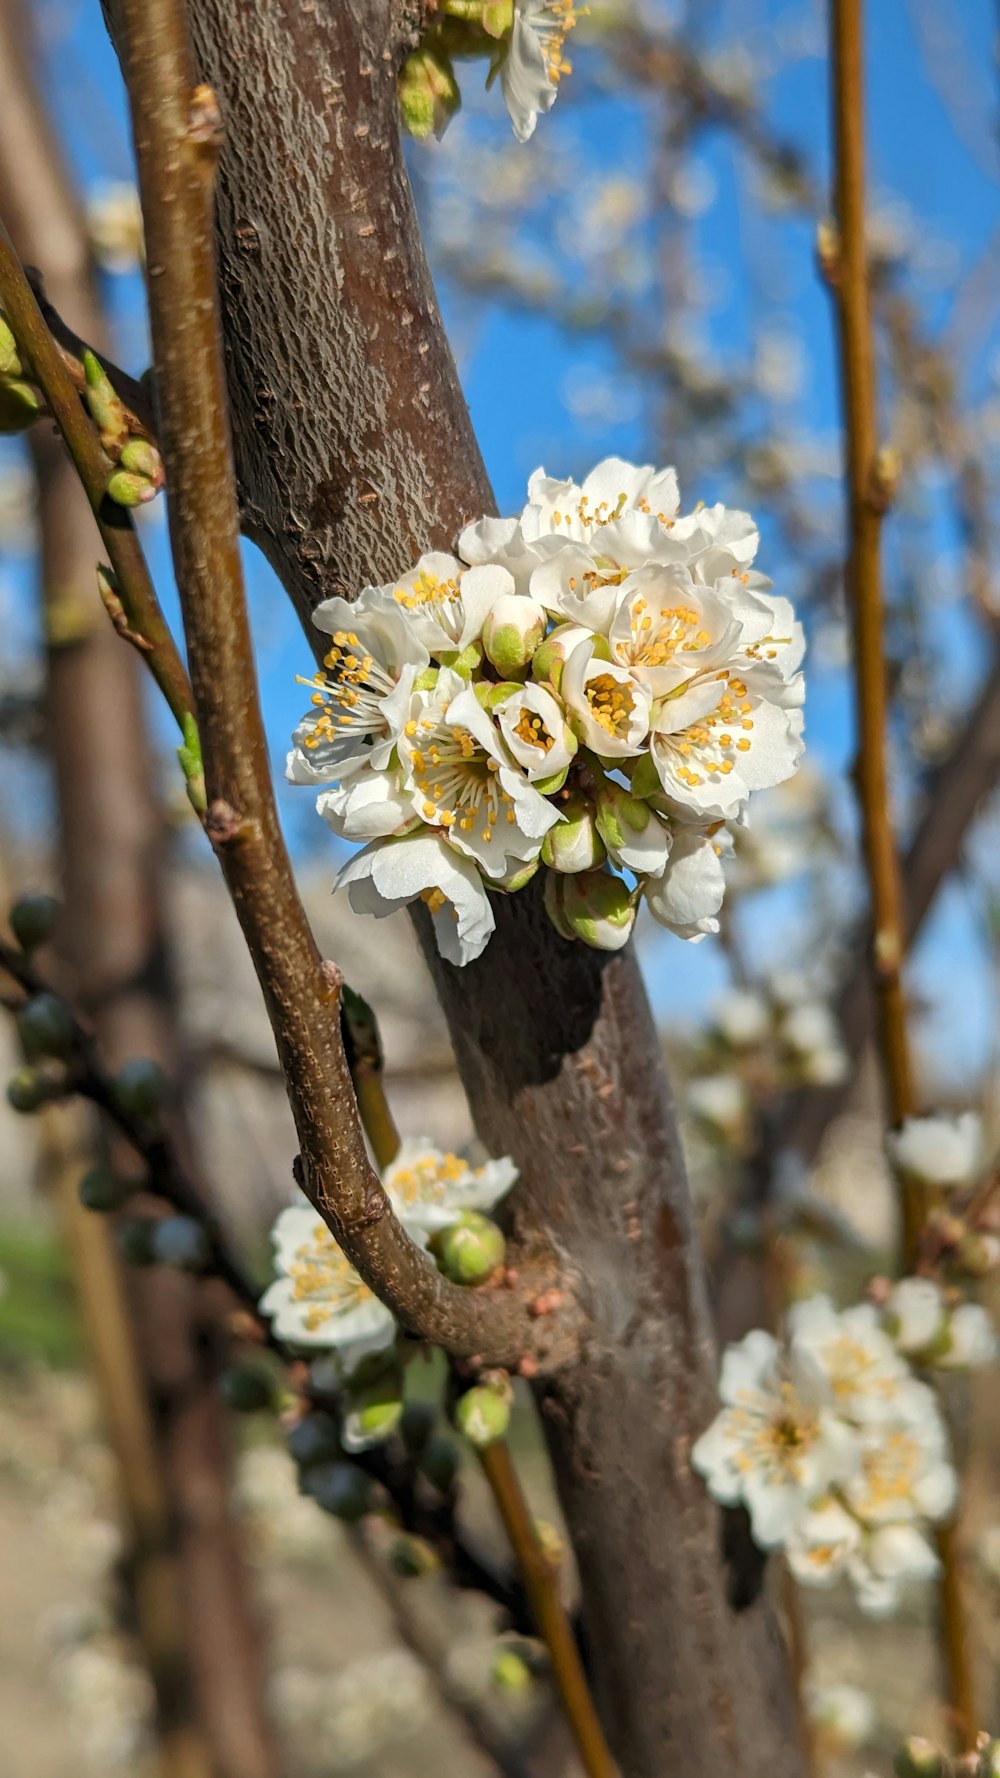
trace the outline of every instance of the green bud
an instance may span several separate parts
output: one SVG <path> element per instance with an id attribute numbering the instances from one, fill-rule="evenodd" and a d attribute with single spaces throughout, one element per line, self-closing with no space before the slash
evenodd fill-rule
<path id="1" fill-rule="evenodd" d="M 219 1377 L 219 1386 L 225 1402 L 233 1411 L 251 1413 L 274 1406 L 275 1394 L 274 1380 L 269 1371 L 259 1364 L 248 1362 L 231 1366 Z"/>
<path id="2" fill-rule="evenodd" d="M 346 1523 L 356 1523 L 371 1509 L 372 1485 L 366 1474 L 355 1465 L 341 1461 L 325 1461 L 313 1464 L 304 1469 L 300 1477 L 300 1488 L 303 1493 L 313 1498 L 322 1509 Z"/>
<path id="3" fill-rule="evenodd" d="M 404 1410 L 399 1429 L 402 1439 L 407 1451 L 411 1456 L 420 1457 L 432 1435 L 437 1418 L 437 1411 L 429 1403 L 415 1402 L 407 1405 Z"/>
<path id="4" fill-rule="evenodd" d="M 153 1237 L 153 1252 L 156 1263 L 168 1265 L 181 1271 L 199 1272 L 205 1269 L 211 1257 L 211 1245 L 205 1230 L 196 1219 L 182 1214 L 165 1218 L 157 1222 Z"/>
<path id="5" fill-rule="evenodd" d="M 454 1441 L 443 1434 L 434 1434 L 428 1440 L 420 1456 L 419 1468 L 428 1481 L 442 1494 L 446 1496 L 452 1492 L 461 1463 L 459 1450 Z"/>
<path id="6" fill-rule="evenodd" d="M 23 366 L 19 357 L 15 337 L 5 319 L 0 314 L 0 378 L 18 378 L 22 374 Z"/>
<path id="7" fill-rule="evenodd" d="M 515 866 L 502 878 L 490 881 L 491 890 L 498 893 L 514 893 L 521 889 L 536 875 L 540 865 L 541 860 L 537 858 L 527 863 Z"/>
<path id="8" fill-rule="evenodd" d="M 652 756 L 649 752 L 644 752 L 636 761 L 631 774 L 630 786 L 632 795 L 638 799 L 662 794 L 663 787 Z"/>
<path id="9" fill-rule="evenodd" d="M 635 902 L 633 893 L 622 879 L 606 871 L 595 870 L 567 876 L 552 872 L 547 875 L 545 886 L 545 905 L 551 922 L 564 938 L 579 938 L 593 948 L 614 952 L 626 944 L 635 920 Z"/>
<path id="10" fill-rule="evenodd" d="M 388 1561 L 395 1573 L 406 1578 L 421 1578 L 439 1570 L 441 1566 L 440 1558 L 425 1539 L 412 1535 L 404 1534 L 394 1540 L 388 1552 Z"/>
<path id="11" fill-rule="evenodd" d="M 168 1090 L 167 1078 L 159 1064 L 149 1058 L 137 1057 L 125 1063 L 119 1070 L 112 1087 L 115 1101 L 121 1112 L 143 1118 L 153 1118 L 162 1107 Z"/>
<path id="12" fill-rule="evenodd" d="M 131 1195 L 134 1189 L 132 1182 L 114 1173 L 107 1167 L 97 1165 L 84 1174 L 78 1185 L 79 1201 L 83 1207 L 94 1212 L 109 1213 L 119 1210 Z"/>
<path id="13" fill-rule="evenodd" d="M 135 1266 L 146 1266 L 154 1263 L 154 1241 L 156 1226 L 156 1218 L 136 1216 L 119 1223 L 115 1231 L 115 1239 L 122 1258 L 128 1263 Z"/>
<path id="14" fill-rule="evenodd" d="M 294 1462 L 303 1469 L 340 1456 L 340 1442 L 336 1424 L 332 1416 L 314 1409 L 301 1418 L 288 1434 L 287 1441 L 289 1452 Z"/>
<path id="15" fill-rule="evenodd" d="M 428 666 L 414 679 L 413 686 L 414 691 L 432 691 L 436 685 L 439 673 L 439 666 Z"/>
<path id="16" fill-rule="evenodd" d="M 567 766 L 560 771 L 548 777 L 534 780 L 534 787 L 538 793 L 544 796 L 551 796 L 558 792 L 564 785 L 568 775 L 569 767 Z"/>
<path id="17" fill-rule="evenodd" d="M 560 802 L 559 807 L 564 819 L 549 829 L 544 838 L 541 849 L 541 860 L 554 871 L 571 874 L 593 870 L 603 862 L 606 856 L 605 848 L 597 829 L 594 806 L 581 792 L 574 792 Z"/>
<path id="18" fill-rule="evenodd" d="M 119 469 L 112 474 L 108 482 L 106 492 L 114 502 L 128 508 L 133 508 L 147 503 L 157 496 L 159 488 L 144 476 Z"/>
<path id="19" fill-rule="evenodd" d="M 454 1223 L 432 1235 L 428 1244 L 440 1271 L 453 1282 L 473 1287 L 485 1282 L 503 1261 L 506 1250 L 506 1242 L 502 1232 L 494 1221 L 477 1212 L 466 1212 Z"/>
<path id="20" fill-rule="evenodd" d="M 950 1764 L 943 1752 L 923 1737 L 912 1736 L 902 1743 L 894 1757 L 894 1769 L 898 1778 L 946 1778 Z"/>
<path id="21" fill-rule="evenodd" d="M 549 684 L 553 690 L 558 691 L 566 658 L 574 646 L 590 634 L 573 623 L 565 623 L 554 629 L 535 651 L 531 666 L 531 676 L 535 681 Z"/>
<path id="22" fill-rule="evenodd" d="M 956 1267 L 969 1276 L 976 1278 L 984 1277 L 995 1270 L 1000 1262 L 1000 1241 L 994 1233 L 971 1230 L 964 1234 L 955 1249 L 954 1260 Z"/>
<path id="23" fill-rule="evenodd" d="M 34 384 L 24 380 L 2 379 L 0 383 L 0 435 L 12 435 L 20 433 L 30 427 L 44 411 L 44 401 L 40 391 Z"/>
<path id="24" fill-rule="evenodd" d="M 1000 1740 L 993 1739 L 980 1749 L 976 1778 L 1000 1778 Z"/>
<path id="25" fill-rule="evenodd" d="M 359 1389 L 352 1386 L 344 1404 L 341 1437 L 344 1449 L 350 1453 L 360 1452 L 385 1442 L 399 1426 L 403 1414 L 402 1375 L 397 1368 L 385 1371 L 374 1381 Z"/>
<path id="26" fill-rule="evenodd" d="M 492 1683 L 499 1690 L 510 1695 L 524 1694 L 534 1686 L 534 1678 L 530 1668 L 520 1653 L 508 1646 L 501 1646 L 494 1655 L 491 1666 L 490 1677 Z"/>
<path id="27" fill-rule="evenodd" d="M 500 683 L 488 681 L 478 681 L 475 686 L 475 695 L 482 708 L 492 713 L 504 704 L 513 694 L 522 689 L 519 683 L 506 680 Z"/>
<path id="28" fill-rule="evenodd" d="M 510 1420 L 510 1403 L 507 1394 L 486 1385 L 477 1385 L 459 1398 L 455 1408 L 455 1422 L 458 1429 L 475 1448 L 484 1448 L 506 1436 Z"/>
<path id="29" fill-rule="evenodd" d="M 18 1012 L 18 1024 L 26 1050 L 32 1056 L 49 1055 L 55 1057 L 65 1057 L 73 1047 L 75 1027 L 72 1017 L 64 1002 L 48 991 L 35 994 Z"/>
<path id="30" fill-rule="evenodd" d="M 177 757 L 184 775 L 189 799 L 196 812 L 203 814 L 207 806 L 205 780 L 199 731 L 195 717 L 189 712 L 184 714 L 182 723 L 183 743 L 177 749 Z"/>
<path id="31" fill-rule="evenodd" d="M 119 462 L 122 469 L 140 475 L 162 487 L 163 473 L 162 461 L 156 448 L 146 439 L 139 436 L 130 436 L 121 450 Z"/>
<path id="32" fill-rule="evenodd" d="M 482 636 L 485 653 L 490 662 L 505 679 L 512 679 L 526 672 L 537 649 L 543 641 L 547 625 L 547 614 L 531 597 L 514 593 L 502 595 L 496 600 L 485 621 Z"/>
<path id="33" fill-rule="evenodd" d="M 125 406 L 93 351 L 84 350 L 82 357 L 86 383 L 84 397 L 87 408 L 99 432 L 102 445 L 113 457 L 117 457 L 128 437 L 128 423 Z"/>
<path id="34" fill-rule="evenodd" d="M 6 1090 L 7 1101 L 13 1110 L 23 1114 L 32 1113 L 58 1094 L 59 1090 L 52 1081 L 37 1069 L 26 1066 L 17 1070 L 9 1080 Z"/>
<path id="35" fill-rule="evenodd" d="M 40 891 L 31 891 L 23 894 L 16 899 L 10 910 L 9 923 L 15 938 L 23 951 L 29 953 L 49 941 L 52 936 L 61 911 L 60 903 L 52 896 Z"/>
<path id="36" fill-rule="evenodd" d="M 410 55 L 404 63 L 399 77 L 398 90 L 402 120 L 405 128 L 416 140 L 427 140 L 432 134 L 440 139 L 451 118 L 461 106 L 461 96 L 450 59 L 442 45 L 432 40 Z"/>

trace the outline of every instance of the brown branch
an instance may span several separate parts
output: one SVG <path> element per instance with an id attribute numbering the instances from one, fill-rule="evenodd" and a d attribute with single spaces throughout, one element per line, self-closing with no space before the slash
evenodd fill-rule
<path id="1" fill-rule="evenodd" d="M 365 1280 L 407 1328 L 459 1355 L 515 1364 L 531 1344 L 532 1326 L 523 1302 L 513 1292 L 467 1291 L 446 1281 L 400 1227 L 368 1159 L 339 1032 L 340 974 L 319 955 L 298 894 L 277 817 L 259 705 L 240 563 L 237 504 L 228 426 L 212 235 L 214 170 L 222 132 L 214 92 L 195 81 L 183 10 L 171 0 L 122 0 L 119 45 L 130 99 L 146 234 L 149 301 L 162 419 L 160 440 L 170 486 L 171 538 L 183 611 L 209 804 L 205 825 L 226 878 L 268 1004 L 301 1146 L 300 1183 Z"/>
<path id="2" fill-rule="evenodd" d="M 905 947 L 902 890 L 892 822 L 887 758 L 884 623 L 880 571 L 881 523 L 888 493 L 879 467 L 874 354 L 865 241 L 864 37 L 862 0 L 833 0 L 831 46 L 834 130 L 835 204 L 838 238 L 829 274 L 839 326 L 848 483 L 849 589 L 853 607 L 854 655 L 859 750 L 856 772 L 873 927 L 869 962 L 877 1005 L 880 1055 L 890 1121 L 898 1126 L 916 1107 L 901 971 Z M 968 1626 L 961 1596 L 953 1526 L 948 1526 L 937 1537 L 942 1573 L 940 1589 L 940 1635 L 950 1704 L 961 1736 L 972 1737 L 977 1724 Z M 917 1254 L 927 1207 L 924 1194 L 899 1177 L 898 1185 L 906 1266 Z"/>
<path id="3" fill-rule="evenodd" d="M 49 332 L 5 227 L 0 221 L 0 303 L 24 358 L 30 365 L 70 453 L 96 519 L 116 580 L 116 588 L 130 630 L 143 636 L 148 646 L 144 656 L 181 730 L 192 713 L 192 695 L 185 671 L 157 599 L 129 511 L 109 498 L 106 489 L 113 467 L 82 404 L 61 352 Z"/>

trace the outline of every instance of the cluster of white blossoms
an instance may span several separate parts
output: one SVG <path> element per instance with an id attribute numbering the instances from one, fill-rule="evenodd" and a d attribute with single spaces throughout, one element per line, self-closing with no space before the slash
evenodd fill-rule
<path id="1" fill-rule="evenodd" d="M 336 1378 L 346 1383 L 359 1373 L 366 1360 L 377 1359 L 395 1346 L 398 1329 L 390 1310 L 380 1301 L 359 1276 L 314 1208 L 302 1198 L 282 1211 L 272 1229 L 277 1276 L 260 1301 L 261 1311 L 270 1318 L 276 1336 L 296 1348 L 326 1350 L 331 1356 Z M 399 1219 L 420 1247 L 473 1212 L 491 1211 L 514 1183 L 518 1170 L 508 1157 L 475 1165 L 460 1155 L 441 1151 L 427 1141 L 408 1138 L 382 1176 L 382 1184 Z"/>
<path id="2" fill-rule="evenodd" d="M 544 868 L 546 908 L 559 933 L 611 951 L 626 943 L 641 897 L 661 924 L 692 941 L 717 930 L 729 823 L 743 822 L 750 791 L 787 779 L 801 758 L 804 638 L 790 606 L 752 566 L 759 536 L 749 515 L 717 505 L 680 516 L 676 475 L 610 458 L 579 485 L 534 473 L 520 517 L 480 520 L 463 531 L 456 555 L 430 552 L 394 584 L 365 588 L 354 603 L 335 597 L 318 606 L 313 619 L 332 639 L 287 763 L 291 781 L 321 788 L 316 807 L 342 839 L 367 844 L 339 873 L 355 910 L 380 917 L 420 897 L 430 907 L 441 954 L 457 965 L 481 955 L 496 925 L 490 895 L 515 891 Z"/>
<path id="3" fill-rule="evenodd" d="M 907 1346 L 906 1287 L 923 1280 L 905 1280 L 882 1309 L 863 1303 L 838 1313 L 827 1297 L 817 1296 L 792 1307 L 785 1343 L 758 1329 L 725 1353 L 720 1382 L 721 1411 L 694 1447 L 692 1462 L 718 1502 L 747 1507 L 755 1540 L 763 1549 L 782 1548 L 795 1576 L 806 1585 L 827 1586 L 844 1577 L 852 1583 L 862 1610 L 882 1616 L 894 1610 L 904 1583 L 931 1577 L 939 1567 L 929 1530 L 953 1509 L 957 1485 L 945 1426 L 932 1389 L 915 1375 L 906 1353 L 921 1361 L 932 1348 L 921 1337 L 920 1347 Z"/>

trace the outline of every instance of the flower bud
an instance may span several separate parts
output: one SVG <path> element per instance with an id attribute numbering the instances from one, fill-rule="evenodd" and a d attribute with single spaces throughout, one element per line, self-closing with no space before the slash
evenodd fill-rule
<path id="1" fill-rule="evenodd" d="M 536 650 L 532 660 L 531 677 L 539 683 L 546 683 L 558 691 L 565 662 L 572 651 L 581 642 L 587 640 L 595 642 L 595 653 L 599 644 L 603 644 L 603 652 L 610 653 L 603 638 L 594 638 L 590 631 L 579 625 L 566 623 L 555 628 Z"/>
<path id="2" fill-rule="evenodd" d="M 287 1442 L 290 1455 L 298 1467 L 304 1470 L 339 1456 L 340 1442 L 336 1424 L 331 1416 L 318 1410 L 312 1410 L 302 1417 L 288 1433 Z"/>
<path id="3" fill-rule="evenodd" d="M 82 1206 L 95 1212 L 110 1213 L 121 1208 L 133 1191 L 132 1182 L 114 1173 L 107 1167 L 96 1166 L 84 1174 L 78 1185 L 78 1197 Z"/>
<path id="4" fill-rule="evenodd" d="M 461 103 L 460 92 L 449 57 L 440 45 L 432 47 L 426 45 L 410 55 L 404 63 L 399 77 L 398 91 L 402 120 L 407 131 L 417 140 L 425 140 L 432 135 L 440 138 Z"/>
<path id="5" fill-rule="evenodd" d="M 898 1778 L 946 1778 L 950 1765 L 943 1752 L 923 1737 L 912 1736 L 902 1743 L 894 1757 L 894 1769 Z"/>
<path id="6" fill-rule="evenodd" d="M 544 609 L 527 594 L 501 594 L 490 610 L 483 625 L 482 640 L 486 656 L 504 679 L 512 679 L 526 671 L 545 634 L 547 619 Z"/>
<path id="7" fill-rule="evenodd" d="M 122 1258 L 130 1265 L 145 1266 L 154 1263 L 154 1242 L 156 1218 L 137 1216 L 120 1223 L 115 1231 L 115 1239 Z"/>
<path id="8" fill-rule="evenodd" d="M 205 1269 L 211 1257 L 211 1246 L 205 1230 L 195 1218 L 184 1215 L 166 1217 L 157 1222 L 153 1237 L 153 1253 L 155 1261 L 183 1271 L 199 1272 Z"/>
<path id="9" fill-rule="evenodd" d="M 153 1118 L 160 1109 L 167 1093 L 167 1080 L 162 1068 L 153 1060 L 143 1057 L 136 1057 L 125 1063 L 118 1072 L 112 1088 L 116 1104 L 123 1113 L 144 1118 Z"/>
<path id="10" fill-rule="evenodd" d="M 394 1539 L 388 1553 L 389 1565 L 397 1574 L 405 1578 L 421 1578 L 439 1570 L 441 1566 L 440 1559 L 429 1543 L 421 1537 L 405 1534 Z"/>
<path id="11" fill-rule="evenodd" d="M 49 1055 L 55 1057 L 65 1057 L 73 1047 L 74 1021 L 64 1002 L 51 992 L 42 992 L 33 996 L 19 1011 L 17 1023 L 27 1052 L 33 1056 Z"/>
<path id="12" fill-rule="evenodd" d="M 19 433 L 30 427 L 44 410 L 44 401 L 37 387 L 26 380 L 0 379 L 0 435 L 11 435 Z"/>
<path id="13" fill-rule="evenodd" d="M 25 1114 L 33 1113 L 57 1094 L 53 1084 L 40 1070 L 27 1066 L 18 1069 L 9 1080 L 6 1090 L 7 1101 L 13 1110 Z"/>
<path id="14" fill-rule="evenodd" d="M 303 1471 L 300 1477 L 300 1488 L 303 1493 L 314 1499 L 321 1509 L 346 1523 L 355 1524 L 371 1509 L 372 1485 L 366 1474 L 355 1465 L 339 1461 L 323 1461 L 311 1465 Z"/>
<path id="15" fill-rule="evenodd" d="M 568 939 L 577 938 L 595 948 L 613 952 L 622 948 L 628 940 L 635 918 L 634 896 L 623 880 L 607 871 L 594 870 L 571 875 L 548 872 L 545 885 L 545 905 L 551 921 L 561 935 Z"/>
<path id="16" fill-rule="evenodd" d="M 523 1694 L 534 1686 L 534 1678 L 528 1664 L 517 1650 L 508 1646 L 502 1646 L 496 1651 L 491 1665 L 490 1676 L 491 1682 L 499 1690 L 509 1695 Z"/>
<path id="17" fill-rule="evenodd" d="M 341 1432 L 341 1443 L 348 1453 L 360 1452 L 385 1442 L 399 1426 L 403 1414 L 402 1375 L 398 1369 L 390 1369 L 363 1389 L 357 1390 L 352 1388 L 345 1403 Z"/>
<path id="18" fill-rule="evenodd" d="M 5 319 L 0 314 L 0 378 L 17 378 L 21 376 L 23 368 L 17 349 L 15 337 Z"/>
<path id="19" fill-rule="evenodd" d="M 970 1230 L 962 1235 L 955 1248 L 954 1259 L 956 1266 L 970 1277 L 978 1278 L 986 1276 L 997 1268 L 1000 1263 L 1000 1240 L 995 1234 L 976 1230 Z"/>
<path id="20" fill-rule="evenodd" d="M 12 905 L 9 915 L 9 924 L 16 940 L 24 952 L 29 953 L 49 941 L 52 936 L 61 911 L 60 903 L 52 896 L 38 891 L 31 891 L 20 895 Z"/>
<path id="21" fill-rule="evenodd" d="M 537 858 L 511 869 L 503 878 L 490 881 L 491 890 L 498 893 L 514 893 L 525 886 L 536 874 L 542 862 Z"/>
<path id="22" fill-rule="evenodd" d="M 91 417 L 98 429 L 102 445 L 115 460 L 128 436 L 128 423 L 125 406 L 93 351 L 84 350 L 82 360 L 85 376 L 84 400 Z"/>
<path id="23" fill-rule="evenodd" d="M 504 1438 L 508 1429 L 510 1418 L 509 1394 L 485 1385 L 478 1385 L 467 1391 L 458 1401 L 455 1408 L 455 1422 L 458 1429 L 475 1448 L 484 1448 Z"/>
<path id="24" fill-rule="evenodd" d="M 144 477 L 159 488 L 164 483 L 162 460 L 155 446 L 148 440 L 139 436 L 130 436 L 122 448 L 119 460 L 121 468 L 127 471 Z"/>
<path id="25" fill-rule="evenodd" d="M 639 875 L 658 875 L 664 869 L 670 850 L 670 828 L 653 812 L 648 803 L 611 778 L 604 776 L 596 794 L 596 827 L 608 853 L 616 864 Z"/>
<path id="26" fill-rule="evenodd" d="M 274 1405 L 275 1389 L 273 1376 L 262 1365 L 250 1362 L 233 1365 L 223 1372 L 219 1379 L 220 1390 L 227 1405 L 235 1412 L 247 1413 L 260 1411 Z"/>
<path id="27" fill-rule="evenodd" d="M 116 503 L 128 508 L 136 507 L 151 501 L 159 491 L 158 486 L 144 475 L 129 472 L 119 468 L 110 477 L 107 486 L 107 494 Z"/>
<path id="28" fill-rule="evenodd" d="M 454 1283 L 471 1286 L 481 1284 L 491 1276 L 504 1259 L 506 1243 L 503 1233 L 492 1219 L 471 1210 L 462 1215 L 457 1221 L 433 1234 L 428 1244 L 440 1271 Z"/>
<path id="29" fill-rule="evenodd" d="M 598 832 L 593 804 L 581 793 L 575 791 L 558 804 L 564 819 L 548 830 L 541 846 L 541 860 L 554 871 L 570 874 L 594 870 L 606 857 L 605 848 Z"/>
<path id="30" fill-rule="evenodd" d="M 444 1434 L 434 1434 L 428 1440 L 420 1456 L 419 1465 L 420 1471 L 439 1492 L 446 1496 L 452 1492 L 461 1462 L 459 1451 L 454 1442 Z"/>

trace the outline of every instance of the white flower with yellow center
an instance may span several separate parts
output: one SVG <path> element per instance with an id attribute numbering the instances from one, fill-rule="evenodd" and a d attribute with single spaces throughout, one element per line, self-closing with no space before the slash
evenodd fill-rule
<path id="1" fill-rule="evenodd" d="M 455 557 L 437 551 L 423 555 L 416 567 L 396 583 L 391 595 L 414 636 L 436 657 L 459 653 L 479 640 L 487 616 L 498 599 L 516 592 L 513 577 L 501 566 L 490 564 L 468 568 Z"/>
<path id="2" fill-rule="evenodd" d="M 644 884 L 644 898 L 652 916 L 679 937 L 695 942 L 719 930 L 718 913 L 724 899 L 725 887 L 722 856 L 730 837 L 722 832 L 677 825 L 672 829 L 672 841 L 666 867 L 662 873 Z"/>
<path id="3" fill-rule="evenodd" d="M 891 1289 L 883 1306 L 883 1322 L 898 1351 L 911 1356 L 921 1354 L 937 1344 L 944 1330 L 947 1312 L 943 1292 L 936 1280 L 922 1277 L 900 1279 Z"/>
<path id="4" fill-rule="evenodd" d="M 815 1587 L 831 1586 L 846 1573 L 851 1559 L 859 1552 L 862 1542 L 862 1530 L 857 1521 L 837 1500 L 829 1498 L 805 1515 L 799 1525 L 789 1534 L 784 1547 L 789 1566 L 796 1579 L 802 1584 Z"/>
<path id="5" fill-rule="evenodd" d="M 942 1350 L 936 1354 L 934 1362 L 939 1369 L 968 1369 L 981 1368 L 996 1361 L 998 1353 L 997 1335 L 990 1315 L 982 1305 L 966 1302 L 953 1308 L 948 1318 L 946 1340 Z"/>
<path id="6" fill-rule="evenodd" d="M 843 1484 L 844 1499 L 853 1513 L 868 1527 L 922 1520 L 936 1522 L 946 1517 L 956 1502 L 957 1478 L 949 1457 L 947 1434 L 932 1391 L 915 1380 L 910 1381 L 905 1411 L 886 1424 L 870 1426 L 863 1435 L 860 1469 Z"/>
<path id="7" fill-rule="evenodd" d="M 541 685 L 530 682 L 501 702 L 496 711 L 497 721 L 510 753 L 530 781 L 545 780 L 565 771 L 577 751 L 578 743 L 566 720 L 562 705 L 553 693 Z"/>
<path id="8" fill-rule="evenodd" d="M 333 1235 L 311 1206 L 301 1202 L 283 1210 L 272 1228 L 277 1276 L 260 1300 L 260 1311 L 270 1319 L 276 1336 L 294 1346 L 331 1348 L 337 1351 L 342 1374 L 347 1377 L 365 1356 L 386 1350 L 396 1339 L 396 1325 L 391 1313 L 365 1284 L 336 1243 Z"/>
<path id="9" fill-rule="evenodd" d="M 575 0 L 514 0 L 514 14 L 509 43 L 500 68 L 501 89 L 515 135 L 520 142 L 528 141 L 534 132 L 539 114 L 547 112 L 555 102 L 560 81 L 572 68 L 565 55 L 565 40 L 576 24 Z"/>
<path id="10" fill-rule="evenodd" d="M 565 663 L 560 682 L 560 692 L 572 726 L 580 741 L 604 760 L 638 755 L 643 749 L 649 730 L 651 699 L 648 689 L 638 683 L 627 669 L 596 654 L 593 639 L 583 638 L 573 649 Z"/>
<path id="11" fill-rule="evenodd" d="M 909 1523 L 895 1523 L 882 1526 L 864 1539 L 861 1549 L 850 1560 L 847 1570 L 861 1608 L 869 1616 L 881 1618 L 891 1615 L 897 1608 L 903 1587 L 910 1582 L 925 1582 L 937 1576 L 940 1565 L 932 1545 L 916 1525 Z"/>
<path id="12" fill-rule="evenodd" d="M 757 695 L 746 680 L 723 669 L 717 677 L 708 676 L 655 703 L 651 715 L 650 751 L 666 797 L 679 811 L 689 810 L 700 820 L 731 819 L 740 812 L 752 791 L 779 784 L 795 771 L 803 750 L 801 711 L 797 708 L 786 709 Z"/>
<path id="13" fill-rule="evenodd" d="M 347 887 L 351 906 L 356 913 L 382 919 L 419 899 L 426 904 L 432 917 L 439 954 L 459 967 L 480 956 L 495 929 L 495 921 L 483 881 L 474 864 L 458 852 L 437 833 L 418 832 L 403 838 L 369 845 L 349 860 L 338 875 L 336 888 Z"/>
<path id="14" fill-rule="evenodd" d="M 749 1511 L 754 1538 L 765 1549 L 780 1545 L 804 1521 L 812 1505 L 835 1483 L 847 1479 L 857 1467 L 860 1455 L 858 1434 L 834 1413 L 829 1382 L 809 1354 L 792 1349 L 784 1353 L 775 1339 L 763 1330 L 755 1330 L 724 1354 L 720 1384 L 721 1412 L 694 1446 L 691 1465 L 704 1477 L 712 1497 L 724 1504 L 744 1503 Z"/>
<path id="15" fill-rule="evenodd" d="M 489 1160 L 476 1167 L 464 1156 L 440 1150 L 425 1139 L 406 1138 L 396 1158 L 384 1171 L 381 1180 L 399 1219 L 409 1229 L 429 1232 L 450 1226 L 466 1211 L 490 1212 L 518 1178 L 518 1169 L 510 1157 Z"/>
<path id="16" fill-rule="evenodd" d="M 604 539 L 616 523 L 630 513 L 668 526 L 673 525 L 679 502 L 677 476 L 672 467 L 658 472 L 648 465 L 637 467 L 611 456 L 597 465 L 580 486 L 571 480 L 556 480 L 539 468 L 528 480 L 528 500 L 520 519 L 522 537 L 530 544 L 549 537 L 597 547 L 604 554 Z M 635 535 L 645 537 L 657 534 L 647 524 Z"/>
<path id="17" fill-rule="evenodd" d="M 475 691 L 449 668 L 442 668 L 432 689 L 414 693 L 398 744 L 403 783 L 414 813 L 429 826 L 439 828 L 450 846 L 473 860 L 488 877 L 505 878 L 514 863 L 524 863 L 538 856 L 545 833 L 559 820 L 559 810 L 536 791 L 508 752 L 500 731 L 478 701 Z"/>
<path id="18" fill-rule="evenodd" d="M 387 765 L 407 710 L 414 677 L 430 663 L 427 649 L 385 589 L 367 588 L 353 604 L 338 596 L 322 603 L 314 614 L 313 623 L 331 636 L 331 646 L 324 659 L 324 668 L 305 684 L 313 686 L 312 710 L 297 728 L 286 766 L 290 781 L 303 784 L 329 783 L 364 768 L 382 769 Z"/>
<path id="19" fill-rule="evenodd" d="M 971 1183 L 976 1175 L 981 1156 L 982 1127 L 978 1114 L 967 1112 L 955 1117 L 936 1115 L 906 1119 L 898 1132 L 893 1133 L 886 1139 L 890 1157 L 898 1171 L 921 1183 L 942 1188 L 957 1188 Z"/>
<path id="20" fill-rule="evenodd" d="M 883 1422 L 907 1400 L 914 1385 L 909 1368 L 881 1325 L 877 1310 L 870 1304 L 860 1304 L 838 1313 L 828 1297 L 821 1295 L 795 1304 L 788 1313 L 788 1330 L 794 1346 L 809 1353 L 828 1377 L 837 1411 L 854 1422 L 865 1424 Z"/>

